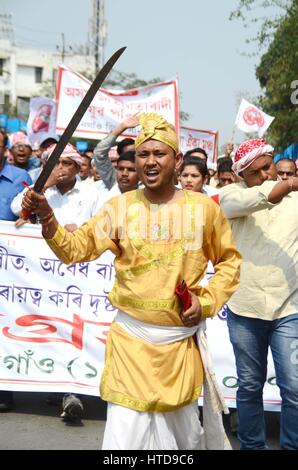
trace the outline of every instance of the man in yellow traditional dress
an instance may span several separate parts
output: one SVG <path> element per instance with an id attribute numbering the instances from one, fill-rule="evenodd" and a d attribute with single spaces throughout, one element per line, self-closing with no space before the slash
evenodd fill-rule
<path id="1" fill-rule="evenodd" d="M 136 140 L 136 167 L 145 188 L 127 192 L 108 201 L 95 216 L 72 234 L 59 225 L 45 198 L 30 189 L 23 198 L 23 208 L 38 213 L 42 224 L 42 233 L 48 244 L 61 261 L 67 264 L 93 260 L 109 249 L 115 254 L 116 281 L 109 296 L 111 303 L 119 309 L 108 334 L 105 364 L 100 387 L 101 397 L 109 403 L 103 449 L 198 449 L 202 431 L 199 420 L 198 403 L 204 376 L 201 355 L 193 337 L 201 320 L 215 315 L 235 290 L 239 282 L 239 267 L 241 258 L 234 244 L 229 224 L 216 203 L 202 194 L 175 188 L 173 181 L 174 172 L 179 166 L 183 155 L 179 152 L 177 132 L 162 116 L 151 113 L 140 116 L 141 131 Z M 191 297 L 191 305 L 183 312 L 175 288 L 183 280 L 187 283 Z M 216 273 L 206 287 L 200 287 L 199 283 L 205 273 L 208 261 L 212 261 Z"/>

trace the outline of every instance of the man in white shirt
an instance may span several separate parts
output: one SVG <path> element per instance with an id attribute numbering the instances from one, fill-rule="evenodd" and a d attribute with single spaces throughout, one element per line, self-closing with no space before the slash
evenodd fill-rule
<path id="1" fill-rule="evenodd" d="M 273 160 L 273 147 L 261 139 L 250 139 L 239 146 L 235 155 L 234 172 L 244 178 L 242 182 L 230 184 L 220 190 L 220 204 L 230 222 L 237 247 L 244 260 L 241 266 L 240 286 L 228 302 L 228 328 L 235 355 L 238 379 L 237 406 L 239 423 L 238 434 L 242 449 L 266 449 L 263 401 L 262 397 L 264 384 L 266 380 L 268 346 L 271 350 L 276 374 L 276 382 L 279 387 L 282 401 L 280 442 L 283 449 L 298 449 L 298 303 L 298 193 L 298 177 L 277 182 L 277 172 Z"/>
<path id="2" fill-rule="evenodd" d="M 135 151 L 128 151 L 122 153 L 117 161 L 116 172 L 116 182 L 109 191 L 103 194 L 104 201 L 108 200 L 123 193 L 137 189 L 139 185 L 139 177 L 136 171 L 135 164 Z"/>
<path id="3" fill-rule="evenodd" d="M 68 143 L 46 184 L 45 196 L 53 208 L 54 207 L 60 224 L 70 229 L 74 230 L 81 225 L 96 213 L 103 203 L 103 198 L 100 192 L 96 189 L 87 185 L 82 184 L 77 178 L 80 169 L 81 157 L 74 147 Z M 16 216 L 21 216 L 21 204 L 24 191 L 12 200 L 11 209 Z M 42 159 L 46 160 L 55 148 L 55 145 L 51 145 L 44 153 Z"/>
<path id="4" fill-rule="evenodd" d="M 93 158 L 97 171 L 101 177 L 106 187 L 110 190 L 116 183 L 117 176 L 116 169 L 109 157 L 109 151 L 116 143 L 116 139 L 128 129 L 137 127 L 139 124 L 138 115 L 137 113 L 129 117 L 122 122 L 106 137 L 95 146 L 93 153 Z M 120 157 L 124 152 L 133 151 L 135 150 L 134 145 L 134 140 L 130 138 L 126 138 L 117 143 L 117 152 Z"/>
<path id="5" fill-rule="evenodd" d="M 81 156 L 71 144 L 67 144 L 46 184 L 45 196 L 50 205 L 55 208 L 55 212 L 60 223 L 69 231 L 74 231 L 85 222 L 95 215 L 104 202 L 102 194 L 97 189 L 92 186 L 84 184 L 77 179 L 82 160 Z M 64 395 L 62 404 L 63 410 L 61 416 L 65 421 L 73 422 L 82 417 L 83 411 L 83 405 L 78 397 L 72 394 Z M 11 204 L 11 210 L 16 216 L 21 216 L 21 204 L 24 192 L 20 192 L 13 200 Z M 42 154 L 42 160 L 46 161 L 57 144 L 53 144 Z M 56 403 L 62 400 L 59 393 L 57 397 L 53 396 L 49 397 L 48 403 Z M 18 226 L 23 225 L 24 221 L 16 225 Z"/>

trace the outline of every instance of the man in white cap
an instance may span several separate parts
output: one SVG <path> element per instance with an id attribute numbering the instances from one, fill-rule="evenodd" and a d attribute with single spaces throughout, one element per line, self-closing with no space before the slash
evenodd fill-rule
<path id="1" fill-rule="evenodd" d="M 277 171 L 273 161 L 273 147 L 262 139 L 250 139 L 239 146 L 235 155 L 233 169 L 236 174 L 242 177 L 243 181 L 225 186 L 220 193 L 220 204 L 230 222 L 237 247 L 243 258 L 240 277 L 240 286 L 228 302 L 228 328 L 235 355 L 238 379 L 237 406 L 239 424 L 238 435 L 241 442 L 241 449 L 266 449 L 266 444 L 263 401 L 263 388 L 266 380 L 268 347 L 271 349 L 276 373 L 276 383 L 280 390 L 282 402 L 281 409 L 281 426 L 280 443 L 282 449 L 298 449 L 298 314 L 298 193 L 298 177 L 277 182 Z"/>
<path id="2" fill-rule="evenodd" d="M 12 134 L 9 137 L 9 142 L 10 152 L 13 158 L 14 165 L 25 170 L 29 172 L 29 173 L 32 178 L 31 171 L 39 167 L 40 165 L 40 160 L 36 155 L 32 156 L 32 146 L 29 140 L 27 135 L 20 131 Z"/>
<path id="3" fill-rule="evenodd" d="M 45 195 L 49 203 L 53 207 L 60 223 L 69 231 L 74 231 L 97 212 L 103 203 L 102 195 L 97 189 L 83 184 L 77 178 L 81 166 L 82 158 L 73 145 L 67 144 L 45 186 Z M 64 396 L 62 404 L 63 410 L 61 417 L 66 421 L 73 422 L 81 417 L 83 412 L 83 405 L 78 397 L 72 394 L 68 394 Z M 21 203 L 25 190 L 16 197 L 15 197 L 11 204 L 11 209 L 14 214 L 21 217 Z M 42 157 L 43 164 L 49 157 L 57 144 L 52 144 L 43 152 Z M 63 398 L 58 394 L 53 394 L 48 398 L 48 402 L 55 404 Z M 25 220 L 19 219 L 15 225 L 22 226 Z"/>
<path id="4" fill-rule="evenodd" d="M 83 185 L 77 178 L 80 169 L 82 158 L 73 145 L 67 144 L 45 186 L 46 189 L 44 193 L 48 201 L 55 209 L 59 222 L 70 230 L 74 230 L 95 214 L 103 202 L 101 195 L 95 188 Z M 21 202 L 25 190 L 12 201 L 11 208 L 15 215 L 21 216 Z M 41 158 L 43 163 L 47 160 L 57 145 L 52 143 L 43 153 Z"/>

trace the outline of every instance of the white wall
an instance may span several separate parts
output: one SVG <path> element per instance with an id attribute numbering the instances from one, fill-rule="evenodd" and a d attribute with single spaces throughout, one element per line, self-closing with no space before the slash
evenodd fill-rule
<path id="1" fill-rule="evenodd" d="M 61 62 L 61 55 L 56 52 L 20 48 L 13 46 L 6 40 L 0 40 L 0 58 L 5 59 L 5 70 L 9 73 L 5 73 L 0 79 L 0 92 L 10 93 L 12 105 L 15 105 L 17 97 L 28 97 L 42 95 L 42 90 L 45 83 L 48 87 L 53 81 L 53 77 L 56 75 L 56 71 Z M 76 55 L 66 55 L 64 59 L 64 63 L 75 71 L 80 72 L 87 71 L 89 74 L 94 72 L 94 56 Z M 35 82 L 35 67 L 40 67 L 43 69 L 42 76 L 42 83 L 40 84 Z"/>

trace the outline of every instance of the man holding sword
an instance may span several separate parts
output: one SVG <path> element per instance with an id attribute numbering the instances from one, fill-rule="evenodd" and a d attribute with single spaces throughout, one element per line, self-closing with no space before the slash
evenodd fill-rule
<path id="1" fill-rule="evenodd" d="M 103 449 L 196 449 L 200 447 L 203 433 L 199 419 L 197 401 L 202 389 L 204 373 L 200 354 L 193 337 L 201 320 L 215 315 L 238 286 L 240 256 L 234 245 L 229 224 L 218 206 L 204 195 L 178 189 L 173 185 L 173 176 L 182 158 L 178 145 L 178 137 L 173 127 L 161 116 L 152 113 L 140 116 L 141 131 L 136 140 L 136 168 L 145 188 L 127 192 L 107 202 L 97 215 L 71 234 L 58 224 L 54 213 L 43 195 L 31 189 L 25 194 L 22 205 L 24 210 L 35 212 L 40 218 L 44 238 L 60 260 L 68 264 L 96 259 L 106 250 L 111 250 L 115 255 L 116 282 L 109 296 L 110 302 L 119 309 L 110 329 L 107 342 L 105 366 L 102 376 L 100 388 L 101 397 L 108 402 L 108 413 L 103 445 Z M 183 279 L 189 290 L 190 305 L 184 312 L 176 293 Z M 204 274 L 209 259 L 214 265 L 216 273 L 206 288 L 197 286 Z"/>

